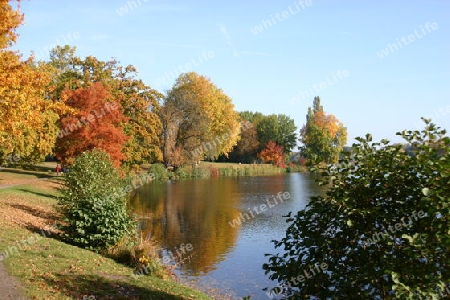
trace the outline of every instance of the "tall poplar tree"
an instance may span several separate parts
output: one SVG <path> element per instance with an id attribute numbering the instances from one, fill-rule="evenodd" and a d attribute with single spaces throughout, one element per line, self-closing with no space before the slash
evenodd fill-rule
<path id="1" fill-rule="evenodd" d="M 306 123 L 302 128 L 300 132 L 300 141 L 303 145 L 300 147 L 302 154 L 312 162 L 317 162 L 334 163 L 338 161 L 339 155 L 347 141 L 347 129 L 333 114 L 326 114 L 320 102 L 320 98 L 318 96 L 314 98 L 313 106 L 308 108 L 308 112 L 306 118 Z"/>

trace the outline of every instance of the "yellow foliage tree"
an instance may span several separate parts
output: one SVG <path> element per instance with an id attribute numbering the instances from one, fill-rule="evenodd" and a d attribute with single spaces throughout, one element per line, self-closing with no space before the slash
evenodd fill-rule
<path id="1" fill-rule="evenodd" d="M 240 125 L 239 117 L 230 98 L 220 89 L 215 86 L 209 79 L 192 72 L 180 75 L 172 89 L 168 93 L 160 113 L 163 126 L 162 140 L 163 144 L 164 162 L 171 164 L 173 154 L 182 151 L 183 155 L 181 162 L 185 162 L 207 158 L 214 159 L 223 154 L 228 154 L 239 141 Z"/>
<path id="2" fill-rule="evenodd" d="M 13 9 L 6 0 L 0 0 L 0 121 L 0 162 L 4 161 L 8 155 L 13 155 L 23 161 L 35 161 L 52 152 L 58 132 L 57 122 L 59 113 L 65 110 L 65 103 L 51 101 L 46 98 L 46 87 L 50 81 L 49 75 L 41 65 L 34 63 L 33 58 L 22 61 L 20 53 L 6 49 L 16 41 L 17 35 L 14 30 L 21 24 L 23 18 L 18 9 Z"/>

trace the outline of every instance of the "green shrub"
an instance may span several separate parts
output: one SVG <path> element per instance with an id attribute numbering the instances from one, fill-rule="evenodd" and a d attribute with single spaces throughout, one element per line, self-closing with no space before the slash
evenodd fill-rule
<path id="1" fill-rule="evenodd" d="M 200 165 L 200 166 L 195 167 L 192 172 L 192 177 L 195 178 L 209 178 L 211 175 L 211 171 L 209 167 L 207 166 Z"/>
<path id="2" fill-rule="evenodd" d="M 124 187 L 124 182 L 120 177 L 108 154 L 94 150 L 83 153 L 77 157 L 69 172 L 65 176 L 65 188 L 62 192 L 63 196 L 59 199 L 59 210 L 63 216 L 63 223 L 61 227 L 65 240 L 72 244 L 88 249 L 99 251 L 104 250 L 117 243 L 121 238 L 130 233 L 133 223 L 128 213 L 126 198 L 127 191 Z"/>
<path id="3" fill-rule="evenodd" d="M 158 163 L 156 164 L 152 164 L 149 169 L 149 173 L 153 173 L 155 177 L 156 180 L 166 180 L 170 178 L 169 173 L 166 168 L 163 164 Z"/>
<path id="4" fill-rule="evenodd" d="M 232 176 L 231 175 L 231 173 L 229 168 L 220 168 L 219 170 L 221 178 L 222 177 Z"/>
<path id="5" fill-rule="evenodd" d="M 183 179 L 191 177 L 191 174 L 186 170 L 187 169 L 183 167 L 179 167 L 175 172 L 176 178 L 179 179 Z"/>
<path id="6" fill-rule="evenodd" d="M 426 121 L 427 127 L 422 131 L 406 131 L 399 133 L 415 150 L 415 156 L 404 151 L 402 145 L 393 145 L 384 139 L 379 143 L 371 142 L 371 135 L 358 139 L 359 144 L 353 144 L 352 153 L 345 153 L 337 165 L 326 167 L 320 184 L 329 186 L 326 196 L 312 197 L 306 209 L 294 214 L 288 214 L 287 220 L 290 224 L 283 239 L 275 242 L 275 247 L 280 249 L 282 253 L 270 255 L 269 262 L 263 266 L 270 278 L 279 281 L 279 286 L 270 290 L 271 295 L 281 293 L 287 299 L 315 298 L 329 299 L 440 299 L 450 282 L 450 138 L 445 135 L 445 131 Z"/>

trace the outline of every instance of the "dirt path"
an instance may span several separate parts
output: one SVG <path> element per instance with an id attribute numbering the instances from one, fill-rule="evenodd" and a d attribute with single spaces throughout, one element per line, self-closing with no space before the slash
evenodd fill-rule
<path id="1" fill-rule="evenodd" d="M 27 299 L 21 295 L 19 283 L 11 276 L 7 273 L 5 269 L 1 258 L 0 259 L 0 300 L 23 300 Z"/>

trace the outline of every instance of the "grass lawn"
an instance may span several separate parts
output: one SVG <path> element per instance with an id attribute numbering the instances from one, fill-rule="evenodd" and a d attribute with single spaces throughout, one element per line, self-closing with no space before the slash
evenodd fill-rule
<path id="1" fill-rule="evenodd" d="M 0 190 L 0 252 L 4 254 L 3 261 L 8 273 L 16 277 L 22 284 L 24 288 L 24 295 L 32 299 L 84 299 L 140 299 L 212 299 L 200 292 L 179 284 L 174 280 L 164 280 L 150 276 L 131 277 L 133 270 L 101 255 L 66 244 L 58 240 L 55 230 L 50 227 L 58 218 L 54 208 L 62 178 L 49 173 L 51 166 L 44 166 L 40 169 L 27 171 L 6 169 L 0 170 L 0 185 L 17 183 L 32 180 L 28 183 Z M 46 180 L 36 180 L 44 177 L 51 177 Z"/>

